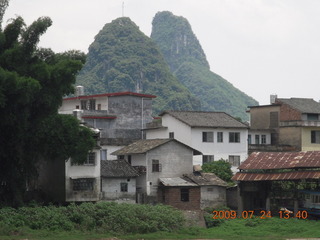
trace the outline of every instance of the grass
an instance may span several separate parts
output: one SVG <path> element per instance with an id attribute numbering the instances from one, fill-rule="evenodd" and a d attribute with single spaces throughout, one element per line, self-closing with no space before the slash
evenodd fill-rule
<path id="1" fill-rule="evenodd" d="M 23 239 L 34 240 L 53 240 L 57 239 L 66 240 L 102 240 L 114 237 L 121 239 L 196 239 L 224 239 L 228 240 L 235 239 L 239 240 L 243 239 L 254 240 L 259 240 L 297 238 L 313 238 L 320 237 L 320 222 L 313 220 L 283 219 L 274 218 L 269 219 L 240 219 L 228 220 L 221 224 L 220 226 L 207 229 L 195 227 L 187 228 L 174 232 L 158 232 L 146 234 L 137 234 L 117 235 L 100 232 L 78 231 L 59 231 L 37 230 L 33 230 L 26 228 L 17 229 L 6 236 L 0 236 L 0 240 L 19 240 Z"/>

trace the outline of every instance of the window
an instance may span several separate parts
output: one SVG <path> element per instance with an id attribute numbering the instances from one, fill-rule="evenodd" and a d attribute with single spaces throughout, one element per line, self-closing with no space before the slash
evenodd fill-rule
<path id="1" fill-rule="evenodd" d="M 233 155 L 229 155 L 229 163 L 233 166 L 237 167 L 240 166 L 240 156 Z"/>
<path id="2" fill-rule="evenodd" d="M 107 160 L 107 150 L 105 149 L 101 150 L 100 151 L 100 160 Z"/>
<path id="3" fill-rule="evenodd" d="M 169 137 L 170 139 L 174 139 L 174 132 L 169 132 Z"/>
<path id="4" fill-rule="evenodd" d="M 76 105 L 76 109 L 79 109 L 79 105 Z"/>
<path id="5" fill-rule="evenodd" d="M 131 155 L 128 155 L 128 162 L 131 166 L 131 161 L 132 159 Z"/>
<path id="6" fill-rule="evenodd" d="M 82 178 L 80 179 L 73 179 L 72 182 L 73 187 L 73 191 L 92 191 L 93 189 L 94 179 L 90 178 Z"/>
<path id="7" fill-rule="evenodd" d="M 320 142 L 320 131 L 311 131 L 311 143 L 314 143 L 319 144 Z"/>
<path id="8" fill-rule="evenodd" d="M 214 160 L 214 155 L 203 155 L 203 164 L 206 163 L 213 162 Z"/>
<path id="9" fill-rule="evenodd" d="M 87 156 L 87 161 L 83 164 L 88 165 L 95 165 L 95 159 L 96 157 L 95 152 L 90 152 Z"/>
<path id="10" fill-rule="evenodd" d="M 101 110 L 101 104 L 97 104 L 97 110 Z"/>
<path id="11" fill-rule="evenodd" d="M 232 143 L 240 143 L 240 132 L 229 132 L 229 142 Z"/>
<path id="12" fill-rule="evenodd" d="M 128 192 L 128 183 L 120 183 L 120 191 L 123 192 Z"/>
<path id="13" fill-rule="evenodd" d="M 87 110 L 87 100 L 81 100 L 81 109 L 83 110 Z"/>
<path id="14" fill-rule="evenodd" d="M 89 102 L 88 110 L 96 110 L 96 100 L 94 99 L 90 99 Z"/>
<path id="15" fill-rule="evenodd" d="M 260 144 L 260 136 L 259 135 L 255 135 L 255 144 Z"/>
<path id="16" fill-rule="evenodd" d="M 251 144 L 252 140 L 251 138 L 251 134 L 249 134 L 248 137 L 248 144 Z"/>
<path id="17" fill-rule="evenodd" d="M 159 164 L 159 160 L 152 160 L 152 172 L 161 172 L 161 164 Z"/>
<path id="18" fill-rule="evenodd" d="M 310 121 L 318 121 L 319 120 L 318 115 L 319 114 L 307 114 L 307 120 Z"/>
<path id="19" fill-rule="evenodd" d="M 266 135 L 261 135 L 261 144 L 266 144 Z"/>
<path id="20" fill-rule="evenodd" d="M 223 141 L 223 132 L 218 132 L 217 135 L 217 142 L 218 142 L 222 143 Z"/>
<path id="21" fill-rule="evenodd" d="M 124 159 L 124 155 L 118 155 L 117 159 L 118 157 L 119 161 L 120 159 Z"/>
<path id="22" fill-rule="evenodd" d="M 203 142 L 213 142 L 213 132 L 202 132 L 202 138 Z"/>
<path id="23" fill-rule="evenodd" d="M 180 189 L 181 201 L 186 202 L 190 201 L 189 200 L 189 189 L 187 188 L 182 188 Z"/>

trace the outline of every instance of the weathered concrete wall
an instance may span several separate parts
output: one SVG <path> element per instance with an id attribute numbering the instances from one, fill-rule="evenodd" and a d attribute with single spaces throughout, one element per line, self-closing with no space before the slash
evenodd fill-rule
<path id="1" fill-rule="evenodd" d="M 300 120 L 302 119 L 301 114 L 302 113 L 292 108 L 288 105 L 286 104 L 282 104 L 280 110 L 280 121 L 287 121 Z"/>
<path id="2" fill-rule="evenodd" d="M 192 173 L 193 169 L 192 159 L 193 155 L 193 150 L 175 141 L 172 141 L 157 148 L 150 151 L 146 153 L 147 163 L 147 173 L 146 177 L 147 183 L 147 194 L 153 196 L 157 196 L 157 191 L 159 182 L 159 178 L 172 177 L 180 177 L 184 174 Z M 152 172 L 152 160 L 158 160 L 161 165 L 161 172 Z"/>
<path id="3" fill-rule="evenodd" d="M 213 207 L 213 208 L 221 206 L 226 206 L 226 189 L 225 187 L 217 186 L 201 186 L 201 193 L 200 208 L 203 209 L 207 207 Z"/>
<path id="4" fill-rule="evenodd" d="M 97 178 L 92 178 L 94 179 L 93 190 L 91 191 L 74 191 L 73 188 L 73 179 L 69 178 L 66 179 L 66 201 L 69 202 L 77 202 L 94 201 L 99 201 L 100 199 L 100 177 L 95 177 Z"/>
<path id="5" fill-rule="evenodd" d="M 300 152 L 301 150 L 301 128 L 299 127 L 283 127 L 279 129 L 279 144 L 282 145 L 290 145 L 296 147 Z"/>
<path id="6" fill-rule="evenodd" d="M 134 178 L 128 178 L 130 179 L 124 178 L 102 178 L 102 200 L 118 201 L 121 202 L 135 203 L 136 199 L 136 179 Z M 120 187 L 121 183 L 127 183 L 128 185 L 128 192 L 121 192 L 121 188 Z"/>
<path id="7" fill-rule="evenodd" d="M 273 124 L 270 123 L 270 113 L 272 112 L 276 112 L 280 113 L 280 106 L 270 105 L 266 106 L 264 106 L 250 109 L 250 121 L 251 129 L 267 129 L 272 128 L 269 126 Z"/>

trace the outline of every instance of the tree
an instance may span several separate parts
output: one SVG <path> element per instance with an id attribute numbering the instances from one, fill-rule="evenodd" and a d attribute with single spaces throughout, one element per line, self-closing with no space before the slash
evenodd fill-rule
<path id="1" fill-rule="evenodd" d="M 9 0 L 0 0 L 0 28 L 1 30 L 2 21 L 5 11 L 8 6 L 9 2 Z"/>
<path id="2" fill-rule="evenodd" d="M 57 111 L 62 102 L 62 97 L 74 91 L 75 76 L 82 66 L 84 55 L 77 51 L 72 51 L 56 55 L 51 49 L 39 49 L 37 45 L 41 36 L 53 22 L 47 17 L 40 18 L 27 27 L 21 17 L 17 17 L 0 32 L 0 149 L 0 201 L 6 201 L 18 205 L 22 203 L 26 182 L 37 175 L 37 164 L 42 160 L 59 161 L 65 161 L 68 157 L 72 157 L 79 162 L 84 161 L 89 150 L 93 148 L 95 144 L 93 133 L 87 128 L 80 125 L 77 119 L 72 116 L 58 115 Z"/>
<path id="3" fill-rule="evenodd" d="M 226 162 L 226 161 L 222 159 L 220 160 L 208 163 L 203 164 L 202 169 L 204 172 L 208 172 L 215 173 L 218 177 L 227 182 L 231 182 L 231 179 L 233 175 L 230 163 Z"/>

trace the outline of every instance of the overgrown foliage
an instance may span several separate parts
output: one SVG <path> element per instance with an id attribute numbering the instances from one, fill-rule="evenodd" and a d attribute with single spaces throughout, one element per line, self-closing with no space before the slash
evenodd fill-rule
<path id="1" fill-rule="evenodd" d="M 26 25 L 21 17 L 15 17 L 0 33 L 0 113 L 1 117 L 0 128 L 1 135 L 0 140 L 0 201 L 19 206 L 23 200 L 23 195 L 27 182 L 37 176 L 37 170 L 36 166 L 42 159 L 64 161 L 71 156 L 75 157 L 78 161 L 83 161 L 88 151 L 93 148 L 95 142 L 89 129 L 81 126 L 75 118 L 68 116 L 58 116 L 57 111 L 62 102 L 62 97 L 74 91 L 75 76 L 82 66 L 83 56 L 75 50 L 70 53 L 56 54 L 51 49 L 39 49 L 37 45 L 41 37 L 52 24 L 51 18 L 41 17 L 29 26 Z"/>
<path id="2" fill-rule="evenodd" d="M 232 172 L 230 163 L 222 159 L 221 160 L 215 161 L 208 163 L 203 164 L 202 166 L 202 170 L 205 172 L 210 172 L 216 174 L 218 177 L 227 182 L 232 182 L 231 177 L 232 179 L 233 174 Z"/>
<path id="3" fill-rule="evenodd" d="M 0 209 L 0 236 L 9 234 L 17 229 L 25 227 L 37 230 L 51 230 L 68 231 L 77 230 L 85 232 L 89 231 L 108 232 L 119 234 L 138 233 L 147 233 L 159 231 L 164 231 L 168 232 L 181 229 L 184 223 L 184 219 L 181 212 L 169 206 L 161 205 L 152 206 L 150 205 L 120 204 L 109 202 L 101 202 L 96 204 L 92 203 L 84 203 L 80 205 L 72 204 L 66 207 L 57 207 L 53 206 L 41 207 L 24 207 L 16 209 L 10 208 L 6 208 Z"/>
<path id="4" fill-rule="evenodd" d="M 166 109 L 181 110 L 195 110 L 200 109 L 200 103 L 196 97 L 172 75 L 168 66 L 164 60 L 155 43 L 141 32 L 137 26 L 128 18 L 119 18 L 105 25 L 96 37 L 94 42 L 90 46 L 86 63 L 83 69 L 77 77 L 77 83 L 84 86 L 87 94 L 110 92 L 132 91 L 153 94 L 157 96 L 153 103 L 153 107 L 156 113 Z"/>
<path id="5" fill-rule="evenodd" d="M 236 88 L 225 79 L 211 71 L 204 52 L 198 40 L 193 32 L 189 23 L 185 18 L 174 16 L 171 12 L 165 11 L 157 13 L 153 20 L 151 37 L 156 43 L 175 76 L 201 101 L 201 109 L 207 111 L 221 111 L 226 112 L 236 117 L 240 117 L 245 120 L 249 119 L 246 113 L 247 106 L 258 105 L 257 101 L 247 95 Z"/>

